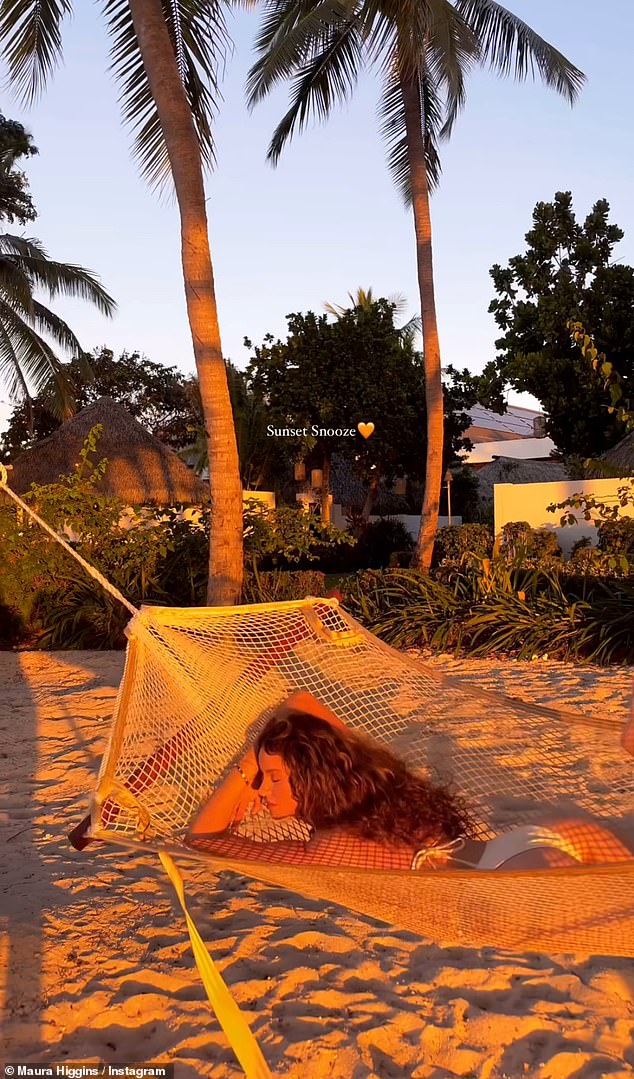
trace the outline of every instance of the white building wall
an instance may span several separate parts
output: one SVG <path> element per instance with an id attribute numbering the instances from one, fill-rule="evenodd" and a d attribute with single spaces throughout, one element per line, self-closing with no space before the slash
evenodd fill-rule
<path id="1" fill-rule="evenodd" d="M 526 484 L 494 484 L 494 524 L 496 537 L 500 534 L 504 525 L 511 522 L 526 521 L 534 528 L 554 531 L 565 557 L 569 557 L 573 545 L 582 537 L 588 537 L 594 546 L 597 542 L 597 529 L 589 522 L 584 520 L 582 511 L 571 508 L 550 513 L 546 508 L 549 504 L 564 502 L 566 498 L 578 493 L 591 495 L 610 506 L 618 505 L 618 489 L 627 483 L 628 479 L 592 479 Z M 561 526 L 560 519 L 565 512 L 574 513 L 578 524 Z M 620 516 L 634 516 L 634 506 L 620 507 Z"/>

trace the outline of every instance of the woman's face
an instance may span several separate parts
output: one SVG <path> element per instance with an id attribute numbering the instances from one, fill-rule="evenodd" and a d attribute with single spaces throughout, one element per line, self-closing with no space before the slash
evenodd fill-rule
<path id="1" fill-rule="evenodd" d="M 297 813 L 298 804 L 292 792 L 289 777 L 289 771 L 282 757 L 275 754 L 268 754 L 262 747 L 258 755 L 258 763 L 263 774 L 263 778 L 259 793 L 265 800 L 272 816 L 277 819 L 293 816 Z"/>

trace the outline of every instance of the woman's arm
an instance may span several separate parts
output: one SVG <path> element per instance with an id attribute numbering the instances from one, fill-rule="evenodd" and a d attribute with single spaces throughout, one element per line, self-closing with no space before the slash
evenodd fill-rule
<path id="1" fill-rule="evenodd" d="M 237 769 L 233 767 L 224 782 L 201 807 L 188 829 L 188 837 L 202 834 L 219 833 L 225 831 L 229 825 L 239 818 L 239 810 L 248 802 L 257 797 L 257 792 L 252 790 L 251 785 L 258 773 L 258 765 L 253 750 L 250 750 L 243 759 L 240 766 L 248 781 L 248 786 Z M 294 692 L 276 708 L 276 714 L 283 716 L 294 710 L 302 711 L 328 722 L 335 727 L 346 730 L 345 724 L 324 704 L 307 691 L 299 690 Z"/>
<path id="2" fill-rule="evenodd" d="M 345 723 L 328 707 L 306 690 L 299 690 L 293 692 L 276 710 L 276 714 L 283 715 L 294 710 L 302 711 L 328 722 L 333 726 L 340 729 L 346 729 Z"/>
<path id="3" fill-rule="evenodd" d="M 200 808 L 198 813 L 189 826 L 187 837 L 199 834 L 222 833 L 236 819 L 242 804 L 254 799 L 258 796 L 251 786 L 258 773 L 258 764 L 252 749 L 243 758 L 238 768 L 232 767 L 224 782 L 215 790 L 211 796 Z"/>

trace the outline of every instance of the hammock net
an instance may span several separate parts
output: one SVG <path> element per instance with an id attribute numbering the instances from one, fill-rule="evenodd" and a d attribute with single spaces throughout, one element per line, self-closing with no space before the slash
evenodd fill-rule
<path id="1" fill-rule="evenodd" d="M 128 648 L 110 738 L 91 805 L 92 837 L 207 858 L 214 871 L 229 869 L 346 907 L 449 944 L 547 951 L 634 955 L 634 858 L 615 863 L 561 869 L 492 871 L 461 869 L 410 871 L 345 866 L 345 848 L 332 865 L 298 864 L 274 852 L 275 840 L 308 838 L 302 822 L 279 822 L 262 812 L 246 818 L 234 831 L 251 841 L 251 853 L 205 853 L 184 846 L 184 833 L 198 807 L 253 741 L 276 707 L 294 690 L 308 690 L 353 728 L 385 743 L 422 774 L 450 783 L 466 799 L 482 838 L 549 816 L 634 821 L 634 760 L 621 746 L 621 724 L 614 720 L 568 714 L 454 684 L 412 656 L 393 649 L 365 629 L 333 599 L 308 598 L 300 601 L 224 608 L 143 608 L 128 625 Z"/>

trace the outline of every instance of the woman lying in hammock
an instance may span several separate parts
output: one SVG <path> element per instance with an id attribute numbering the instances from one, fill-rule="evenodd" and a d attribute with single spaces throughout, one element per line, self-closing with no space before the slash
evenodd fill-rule
<path id="1" fill-rule="evenodd" d="M 349 729 L 324 705 L 307 692 L 298 691 L 275 711 L 252 748 L 201 808 L 189 828 L 186 842 L 193 847 L 223 856 L 264 862 L 350 866 L 379 869 L 460 868 L 537 868 L 632 860 L 634 848 L 593 820 L 579 818 L 552 820 L 538 826 L 522 826 L 488 841 L 476 839 L 476 829 L 462 800 L 445 788 L 419 776 L 385 746 Z M 313 829 L 309 839 L 259 842 L 226 832 L 239 821 L 254 802 L 265 805 L 274 820 L 301 820 Z"/>

